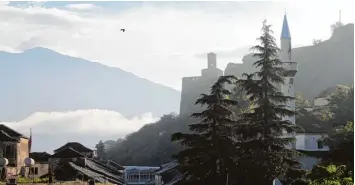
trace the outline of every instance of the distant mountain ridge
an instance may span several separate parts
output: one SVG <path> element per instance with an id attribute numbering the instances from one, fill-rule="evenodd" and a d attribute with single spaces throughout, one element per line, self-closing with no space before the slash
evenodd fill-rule
<path id="1" fill-rule="evenodd" d="M 33 48 L 20 53 L 9 53 L 0 51 L 0 121 L 19 121 L 33 113 L 39 111 L 47 112 L 54 111 L 67 111 L 83 109 L 97 109 L 114 110 L 128 117 L 140 116 L 141 114 L 149 112 L 158 117 L 164 114 L 179 111 L 180 92 L 176 90 L 150 81 L 118 68 L 109 67 L 98 63 L 74 57 L 63 55 L 54 51 L 44 48 Z"/>
<path id="2" fill-rule="evenodd" d="M 323 41 L 317 45 L 301 47 L 292 49 L 292 57 L 293 61 L 298 62 L 298 71 L 295 78 L 295 89 L 296 93 L 301 93 L 306 99 L 310 100 L 317 96 L 319 92 L 331 86 L 338 85 L 344 85 L 351 86 L 354 82 L 354 24 L 348 24 L 336 29 L 335 30 L 330 39 Z M 244 73 L 256 72 L 252 64 L 256 59 L 252 57 L 252 53 L 243 57 L 243 64 L 229 63 L 225 70 L 225 75 L 233 75 L 240 76 Z"/>

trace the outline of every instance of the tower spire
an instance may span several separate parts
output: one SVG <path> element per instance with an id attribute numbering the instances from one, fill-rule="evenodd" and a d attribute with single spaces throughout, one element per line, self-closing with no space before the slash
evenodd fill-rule
<path id="1" fill-rule="evenodd" d="M 285 12 L 283 23 L 281 37 L 281 39 L 291 39 L 289 28 L 286 14 Z"/>

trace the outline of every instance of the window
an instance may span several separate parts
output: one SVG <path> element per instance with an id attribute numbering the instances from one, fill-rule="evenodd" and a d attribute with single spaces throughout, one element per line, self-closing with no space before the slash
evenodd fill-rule
<path id="1" fill-rule="evenodd" d="M 324 145 L 322 140 L 320 139 L 319 138 L 317 142 L 318 148 L 319 149 L 323 149 Z"/>
<path id="2" fill-rule="evenodd" d="M 32 167 L 34 168 L 30 168 L 30 175 L 38 175 L 38 167 Z"/>

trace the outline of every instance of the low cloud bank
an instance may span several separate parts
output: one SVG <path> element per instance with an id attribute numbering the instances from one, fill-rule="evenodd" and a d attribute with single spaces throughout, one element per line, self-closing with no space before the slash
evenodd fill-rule
<path id="1" fill-rule="evenodd" d="M 115 140 L 124 136 L 129 133 L 139 130 L 143 125 L 157 121 L 159 119 L 153 117 L 151 113 L 146 113 L 140 116 L 129 119 L 117 112 L 105 110 L 81 110 L 65 112 L 37 112 L 23 120 L 18 122 L 1 122 L 0 124 L 4 124 L 28 136 L 30 133 L 30 129 L 32 129 L 33 143 L 33 151 L 43 151 L 52 152 L 53 150 L 70 141 L 74 141 L 79 142 L 91 148 L 100 140 L 106 140 L 108 139 Z"/>

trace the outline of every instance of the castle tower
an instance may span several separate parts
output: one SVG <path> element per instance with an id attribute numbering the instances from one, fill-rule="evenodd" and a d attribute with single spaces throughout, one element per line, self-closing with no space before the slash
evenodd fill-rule
<path id="1" fill-rule="evenodd" d="M 210 79 L 219 79 L 217 78 L 223 75 L 223 71 L 217 68 L 217 58 L 215 53 L 210 52 L 210 53 L 207 54 L 207 68 L 201 70 L 201 75 L 203 78 Z M 214 83 L 213 81 L 212 85 Z"/>
<path id="2" fill-rule="evenodd" d="M 201 93 L 210 93 L 211 84 L 212 86 L 220 76 L 223 76 L 223 71 L 217 68 L 217 57 L 215 53 L 211 52 L 207 54 L 207 68 L 201 70 L 201 76 L 187 77 L 183 77 L 182 80 L 181 96 L 180 105 L 180 115 L 188 115 L 194 112 L 202 110 L 200 105 L 195 105 L 196 100 L 201 96 Z"/>
<path id="3" fill-rule="evenodd" d="M 207 68 L 217 68 L 217 65 L 216 54 L 211 52 L 207 54 L 207 58 L 208 64 Z"/>
<path id="4" fill-rule="evenodd" d="M 287 19 L 286 15 L 285 13 L 284 17 L 281 36 L 281 49 L 280 58 L 283 63 L 283 67 L 287 70 L 284 76 L 285 83 L 281 85 L 281 92 L 286 96 L 295 97 L 294 84 L 294 78 L 297 72 L 298 67 L 296 62 L 292 61 L 292 56 L 291 37 Z M 296 109 L 295 104 L 295 100 L 292 100 L 287 103 L 287 105 L 289 109 L 294 110 Z M 287 117 L 284 119 L 290 120 L 294 125 L 295 123 L 295 116 L 290 116 L 292 117 Z"/>

